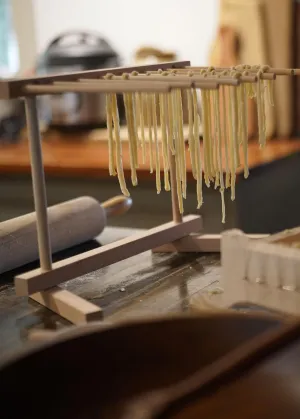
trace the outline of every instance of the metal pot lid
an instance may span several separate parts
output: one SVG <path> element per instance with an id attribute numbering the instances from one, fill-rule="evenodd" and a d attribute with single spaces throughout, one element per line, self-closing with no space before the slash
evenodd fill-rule
<path id="1" fill-rule="evenodd" d="M 79 31 L 62 33 L 51 41 L 45 52 L 42 55 L 39 60 L 38 67 L 50 67 L 59 66 L 80 65 L 89 68 L 94 65 L 98 66 L 105 62 L 108 59 L 113 58 L 117 58 L 117 54 L 106 40 L 98 34 L 94 33 Z"/>

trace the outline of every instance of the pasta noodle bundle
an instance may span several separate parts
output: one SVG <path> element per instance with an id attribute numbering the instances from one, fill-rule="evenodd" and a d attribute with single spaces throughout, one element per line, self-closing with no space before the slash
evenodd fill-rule
<path id="1" fill-rule="evenodd" d="M 248 159 L 248 98 L 254 99 L 257 104 L 259 143 L 262 148 L 266 143 L 266 116 L 265 112 L 266 100 L 274 107 L 274 81 L 262 75 L 271 69 L 267 66 L 240 65 L 224 70 L 218 70 L 212 67 L 191 71 L 178 70 L 150 72 L 142 75 L 135 71 L 130 74 L 125 73 L 118 79 L 127 80 L 146 80 L 148 76 L 158 75 L 158 80 L 172 81 L 170 92 L 155 93 L 150 90 L 143 92 L 131 90 L 123 93 L 128 138 L 131 179 L 133 186 L 138 184 L 137 173 L 140 155 L 143 163 L 149 160 L 150 172 L 155 172 L 157 194 L 161 192 L 161 170 L 163 171 L 165 191 L 171 191 L 170 179 L 171 161 L 169 156 L 173 156 L 176 179 L 175 188 L 177 193 L 179 212 L 184 213 L 183 201 L 186 197 L 187 185 L 186 152 L 189 153 L 192 175 L 196 182 L 197 209 L 203 204 L 203 180 L 208 188 L 213 182 L 215 189 L 219 189 L 221 197 L 222 222 L 225 222 L 225 190 L 231 188 L 231 199 L 235 200 L 236 173 L 241 164 L 239 159 L 243 157 L 244 173 L 245 178 L 249 176 Z M 120 136 L 120 125 L 116 93 L 106 93 L 106 104 L 109 160 L 109 174 L 118 177 L 122 194 L 129 195 L 125 180 L 122 161 L 122 146 Z M 185 145 L 183 118 L 183 88 L 172 82 L 177 80 L 182 81 L 182 77 L 191 83 L 184 89 L 187 106 L 188 149 Z M 194 85 L 194 79 L 206 83 L 212 80 L 219 82 L 219 88 L 201 88 L 201 116 L 198 107 L 197 89 Z M 202 127 L 202 147 L 200 143 L 200 119 Z M 107 74 L 105 78 L 114 79 L 113 75 Z M 255 82 L 250 78 L 249 82 L 249 76 L 255 76 Z"/>

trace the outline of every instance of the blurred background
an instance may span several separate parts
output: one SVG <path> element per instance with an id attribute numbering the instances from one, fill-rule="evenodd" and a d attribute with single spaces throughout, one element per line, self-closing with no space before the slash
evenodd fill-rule
<path id="1" fill-rule="evenodd" d="M 30 77 L 35 75 L 177 60 L 190 60 L 192 65 L 232 66 L 240 63 L 255 64 L 268 64 L 273 67 L 300 67 L 300 30 L 297 24 L 300 18 L 300 3 L 292 0 L 219 0 L 159 1 L 143 2 L 136 0 L 0 0 L 0 77 Z M 265 150 L 260 150 L 255 139 L 257 132 L 255 107 L 249 107 L 249 147 L 250 177 L 246 182 L 242 175 L 238 175 L 236 201 L 232 203 L 226 195 L 226 225 L 221 224 L 221 206 L 219 192 L 205 188 L 203 206 L 200 211 L 204 218 L 206 232 L 218 232 L 225 228 L 238 227 L 249 233 L 270 233 L 300 224 L 300 141 L 300 85 L 296 78 L 282 77 L 276 81 L 275 107 L 267 107 L 267 134 L 270 139 Z M 108 176 L 107 134 L 105 127 L 105 103 L 101 95 L 69 95 L 40 99 L 39 108 L 43 133 L 43 148 L 49 205 L 83 195 L 91 195 L 101 201 L 120 193 L 117 180 Z M 0 221 L 33 211 L 27 138 L 22 101 L 0 101 Z M 170 219 L 170 195 L 164 191 L 157 197 L 154 176 L 149 174 L 149 168 L 143 167 L 139 173 L 139 186 L 132 189 L 133 207 L 126 215 L 110 220 L 113 225 L 148 228 Z M 188 188 L 188 197 L 185 203 L 185 213 L 196 213 L 195 185 L 191 179 Z M 127 178 L 130 178 L 128 162 L 124 162 Z"/>

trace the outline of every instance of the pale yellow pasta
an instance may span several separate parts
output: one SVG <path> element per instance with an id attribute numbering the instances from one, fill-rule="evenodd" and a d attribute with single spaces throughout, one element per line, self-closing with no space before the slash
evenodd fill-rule
<path id="1" fill-rule="evenodd" d="M 243 96 L 244 90 L 244 84 L 242 83 L 235 89 L 237 89 L 237 93 L 238 111 L 238 142 L 240 146 L 243 142 L 243 133 L 244 115 L 244 105 L 243 107 L 244 101 L 244 94 Z"/>
<path id="2" fill-rule="evenodd" d="M 220 112 L 220 108 L 219 91 L 215 91 L 214 93 L 214 97 L 216 116 L 217 134 L 216 139 L 217 159 L 218 167 L 218 171 L 220 187 L 221 198 L 222 208 L 222 223 L 225 223 L 225 212 L 224 191 L 224 180 L 223 176 L 222 157 L 221 136 L 221 131 Z"/>
<path id="3" fill-rule="evenodd" d="M 150 154 L 150 173 L 153 173 L 153 166 L 154 160 L 153 145 L 152 126 L 152 115 L 151 108 L 152 110 L 151 99 L 151 94 L 146 94 L 146 106 L 147 112 L 148 132 L 149 146 Z"/>
<path id="4" fill-rule="evenodd" d="M 203 129 L 203 152 L 204 158 L 203 156 L 204 162 L 204 177 L 205 183 L 207 187 L 210 187 L 210 171 L 209 167 L 210 163 L 209 157 L 208 144 L 209 140 L 208 133 L 209 132 L 208 127 L 208 114 L 209 110 L 207 104 L 207 91 L 203 89 L 202 93 L 202 97 Z"/>
<path id="5" fill-rule="evenodd" d="M 222 223 L 225 223 L 226 215 L 225 201 L 224 194 L 224 189 L 220 188 L 221 199 L 221 203 L 222 219 Z"/>
<path id="6" fill-rule="evenodd" d="M 267 99 L 270 105 L 274 105 L 273 81 L 263 81 L 261 75 L 270 68 L 266 66 L 250 66 L 240 65 L 221 72 L 212 68 L 195 71 L 206 77 L 217 77 L 227 76 L 239 79 L 241 75 L 257 74 L 257 83 L 240 83 L 236 86 L 220 86 L 219 90 L 202 90 L 202 109 L 203 149 L 200 145 L 200 119 L 197 101 L 197 90 L 193 87 L 189 87 L 185 90 L 187 99 L 188 121 L 188 147 L 193 177 L 196 181 L 197 209 L 203 204 L 203 179 L 208 188 L 213 181 L 215 188 L 219 188 L 221 198 L 222 220 L 224 224 L 226 215 L 225 200 L 225 189 L 231 187 L 231 200 L 235 199 L 236 170 L 240 165 L 240 147 L 244 164 L 244 178 L 249 176 L 248 159 L 248 97 L 255 98 L 257 105 L 257 112 L 260 147 L 266 144 L 266 116 L 265 107 Z M 149 151 L 149 160 L 151 174 L 155 167 L 157 193 L 161 192 L 161 177 L 160 172 L 163 166 L 164 178 L 164 187 L 168 192 L 171 188 L 169 176 L 171 155 L 175 165 L 175 187 L 177 191 L 179 212 L 183 213 L 183 200 L 186 196 L 187 183 L 185 143 L 183 129 L 182 88 L 173 86 L 169 93 L 153 93 L 127 92 L 123 93 L 128 134 L 128 141 L 132 184 L 137 185 L 138 150 L 141 146 L 143 164 L 147 160 L 146 145 L 145 124 L 148 123 Z M 110 175 L 117 175 L 122 193 L 129 196 L 125 180 L 122 162 L 122 153 L 119 118 L 116 94 L 106 93 L 106 108 Z M 175 70 L 170 72 L 161 71 L 160 74 L 177 79 L 185 73 Z M 158 136 L 159 127 L 161 132 L 161 145 Z M 123 74 L 123 79 L 129 79 L 129 74 Z M 106 78 L 113 79 L 113 75 L 107 75 Z M 136 71 L 131 75 L 139 75 Z M 187 76 L 193 76 L 190 71 Z"/>
<path id="7" fill-rule="evenodd" d="M 157 124 L 156 103 L 156 96 L 154 92 L 152 95 L 152 118 L 154 134 L 155 148 L 155 162 L 156 182 L 156 186 L 158 195 L 161 191 L 160 167 L 160 158 L 158 141 Z"/>
<path id="8" fill-rule="evenodd" d="M 197 101 L 197 96 L 196 89 L 192 89 L 192 103 L 193 107 L 194 133 L 193 137 L 194 139 L 194 148 L 193 148 L 195 155 L 196 176 L 197 182 L 196 188 L 197 196 L 197 206 L 198 210 L 202 205 L 203 203 L 202 184 L 202 170 L 200 150 L 200 138 L 199 119 Z"/>
<path id="9" fill-rule="evenodd" d="M 142 93 L 140 92 L 136 94 L 136 99 L 137 109 L 139 109 L 139 122 L 141 143 L 142 155 L 142 161 L 144 165 L 146 161 L 146 149 L 145 134 L 145 130 L 144 111 L 144 103 L 142 95 Z"/>
<path id="10" fill-rule="evenodd" d="M 266 80 L 267 84 L 268 97 L 269 103 L 272 106 L 274 106 L 274 80 Z"/>
<path id="11" fill-rule="evenodd" d="M 243 108 L 241 113 L 242 115 L 242 141 L 243 147 L 244 167 L 244 178 L 247 178 L 249 174 L 248 163 L 248 106 L 247 97 L 246 86 L 244 82 L 241 86 L 244 99 L 242 105 Z"/>
<path id="12" fill-rule="evenodd" d="M 179 150 L 178 148 L 180 163 L 180 167 L 182 187 L 182 192 L 183 198 L 186 198 L 186 165 L 185 144 L 183 132 L 183 115 L 181 90 L 176 88 L 177 107 L 177 118 L 178 136 L 179 144 L 178 142 Z"/>
<path id="13" fill-rule="evenodd" d="M 139 168 L 138 159 L 138 136 L 137 127 L 136 110 L 135 95 L 131 93 L 128 94 L 129 113 L 130 121 L 132 132 L 133 142 L 133 146 L 134 160 L 135 168 Z"/>
<path id="14" fill-rule="evenodd" d="M 114 130 L 116 149 L 116 165 L 117 173 L 121 191 L 126 196 L 130 196 L 129 192 L 126 186 L 126 183 L 123 170 L 122 159 L 122 148 L 121 144 L 120 131 L 119 116 L 117 104 L 117 99 L 115 94 L 112 94 L 112 114 Z"/>
<path id="15" fill-rule="evenodd" d="M 230 173 L 229 162 L 228 147 L 229 137 L 227 120 L 226 103 L 226 88 L 225 86 L 221 86 L 222 99 L 223 111 L 223 125 L 225 156 L 225 167 L 226 173 L 225 184 L 226 188 L 230 187 Z"/>
<path id="16" fill-rule="evenodd" d="M 162 137 L 162 152 L 163 156 L 164 174 L 164 186 L 166 191 L 170 191 L 169 170 L 170 167 L 169 162 L 169 157 L 167 137 L 167 121 L 166 117 L 167 113 L 167 98 L 166 94 L 161 93 L 159 97 L 160 115 L 160 121 Z"/>
<path id="17" fill-rule="evenodd" d="M 135 162 L 134 141 L 134 133 L 132 125 L 132 123 L 130 115 L 130 103 L 127 92 L 123 94 L 125 109 L 125 113 L 127 124 L 128 135 L 129 145 L 130 158 L 131 174 L 131 178 L 133 186 L 137 185 L 137 181 L 136 166 Z"/>
<path id="18" fill-rule="evenodd" d="M 194 179 L 197 179 L 196 158 L 195 146 L 194 127 L 194 115 L 192 90 L 191 89 L 187 89 L 187 95 L 188 111 L 188 115 L 189 135 L 188 140 L 192 172 Z"/>
<path id="19" fill-rule="evenodd" d="M 212 121 L 211 108 L 212 100 L 211 91 L 207 90 L 207 120 L 207 131 L 208 141 L 207 145 L 208 153 L 207 157 L 209 162 L 208 166 L 209 172 L 208 174 L 210 178 L 212 181 L 216 173 L 213 160 L 213 147 L 212 126 Z"/>
<path id="20" fill-rule="evenodd" d="M 238 118 L 237 111 L 237 100 L 236 89 L 234 86 L 230 86 L 230 94 L 231 122 L 231 132 L 232 148 L 234 167 L 234 171 L 239 165 L 239 152 L 238 145 L 237 126 L 237 122 Z"/>
<path id="21" fill-rule="evenodd" d="M 231 171 L 230 175 L 231 181 L 231 200 L 235 200 L 235 181 L 236 177 L 235 170 L 236 172 L 235 159 L 235 147 L 233 130 L 235 125 L 233 121 L 233 106 L 231 106 L 232 100 L 232 89 L 235 89 L 230 86 L 229 89 L 229 101 L 227 101 L 228 105 L 229 115 L 229 133 L 230 155 L 230 167 Z"/>
<path id="22" fill-rule="evenodd" d="M 212 138 L 212 143 L 213 161 L 215 177 L 215 188 L 216 190 L 219 185 L 220 187 L 220 175 L 218 169 L 218 132 L 220 128 L 219 125 L 219 116 L 218 98 L 219 92 L 217 91 L 212 91 L 213 106 L 214 112 L 214 134 Z"/>
<path id="23" fill-rule="evenodd" d="M 263 84 L 260 75 L 262 74 L 260 70 L 257 74 L 258 75 L 257 86 L 257 93 L 256 97 L 257 101 L 257 105 L 258 125 L 259 143 L 260 147 L 264 146 L 266 141 L 265 124 L 264 99 L 264 93 Z"/>
<path id="24" fill-rule="evenodd" d="M 168 145 L 171 151 L 172 155 L 175 155 L 175 149 L 174 142 L 175 136 L 174 119 L 173 100 L 173 95 L 171 91 L 167 96 L 168 117 L 168 127 L 167 125 L 168 131 Z"/>
<path id="25" fill-rule="evenodd" d="M 111 176 L 115 176 L 116 172 L 114 164 L 115 156 L 114 142 L 113 135 L 113 126 L 112 105 L 112 95 L 110 94 L 106 94 L 106 112 L 107 120 L 108 138 L 109 160 L 109 173 Z"/>

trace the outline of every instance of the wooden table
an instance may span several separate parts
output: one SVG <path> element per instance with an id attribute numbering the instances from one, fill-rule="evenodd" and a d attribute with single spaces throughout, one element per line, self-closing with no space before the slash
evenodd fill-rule
<path id="1" fill-rule="evenodd" d="M 249 233 L 272 233 L 281 229 L 290 228 L 300 224 L 299 214 L 300 210 L 300 141 L 296 139 L 277 139 L 268 141 L 265 148 L 260 150 L 256 140 L 249 141 L 249 156 L 250 176 L 245 182 L 243 178 L 243 164 L 241 165 L 237 179 L 236 202 L 230 200 L 230 191 L 226 191 L 226 225 L 221 223 L 220 194 L 212 188 L 204 188 L 204 205 L 199 209 L 204 218 L 204 225 L 206 233 L 217 233 L 226 228 L 238 227 Z M 83 195 L 90 195 L 101 201 L 121 192 L 117 179 L 108 175 L 108 150 L 105 135 L 99 140 L 92 140 L 93 135 L 82 134 L 64 135 L 49 131 L 43 138 L 43 151 L 47 184 L 48 206 Z M 32 186 L 30 176 L 30 163 L 26 138 L 23 138 L 17 145 L 0 145 L 0 221 L 33 211 Z M 170 194 L 163 191 L 158 196 L 155 187 L 155 174 L 150 174 L 148 163 L 140 166 L 138 173 L 139 187 L 132 187 L 129 182 L 130 174 L 128 144 L 124 140 L 123 147 L 124 168 L 134 205 L 129 213 L 112 221 L 115 225 L 150 228 L 170 220 Z M 184 207 L 186 213 L 195 213 L 197 204 L 195 182 L 192 178 L 190 162 L 187 158 L 188 181 L 188 192 Z M 151 201 L 151 210 L 148 209 Z"/>
<path id="2" fill-rule="evenodd" d="M 99 140 L 90 140 L 86 134 L 78 135 L 63 135 L 51 132 L 44 135 L 43 140 L 43 155 L 46 174 L 61 176 L 108 177 L 108 146 L 107 141 Z M 296 139 L 281 139 L 269 140 L 265 148 L 260 149 L 256 140 L 249 141 L 249 168 L 257 167 L 282 158 L 292 154 L 300 150 L 300 141 Z M 22 139 L 17 145 L 0 145 L 0 173 L 20 173 L 22 174 L 30 172 L 30 162 L 28 150 L 28 145 L 26 139 Z M 129 151 L 127 142 L 123 142 L 123 164 L 126 177 L 130 177 Z M 149 161 L 145 165 L 141 164 L 138 173 L 139 178 L 149 178 L 154 179 L 154 175 L 150 175 Z M 191 178 L 191 166 L 189 158 L 187 158 L 187 169 L 189 177 Z M 241 166 L 238 170 L 239 172 L 243 171 L 243 160 L 241 155 Z M 225 167 L 224 161 L 222 166 Z"/>
<path id="3" fill-rule="evenodd" d="M 202 255 L 192 254 L 183 255 L 177 254 L 153 254 L 149 251 L 142 254 L 62 284 L 67 289 L 89 300 L 103 308 L 105 320 L 111 321 L 139 316 L 148 316 L 170 312 L 180 312 L 188 310 L 189 301 L 190 297 L 209 287 L 217 286 L 220 274 L 219 254 Z M 38 329 L 58 329 L 66 327 L 69 323 L 44 307 L 33 301 L 23 297 L 16 297 L 13 284 L 13 277 L 17 271 L 12 271 L 6 274 L 2 274 L 0 278 L 0 357 L 7 353 L 28 344 L 28 333 Z M 137 231 L 132 229 L 108 228 L 96 240 L 85 244 L 67 252 L 62 252 L 55 256 L 54 260 L 62 259 L 89 249 L 127 236 Z M 31 264 L 18 270 L 18 272 L 33 269 L 37 264 Z"/>

